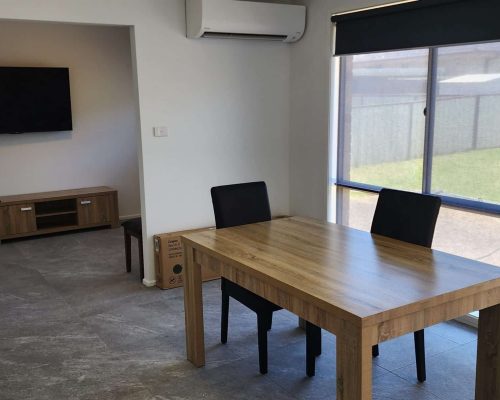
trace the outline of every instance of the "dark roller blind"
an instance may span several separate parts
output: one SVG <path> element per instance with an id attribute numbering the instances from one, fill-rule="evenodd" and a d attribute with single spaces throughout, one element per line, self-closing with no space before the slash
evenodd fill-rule
<path id="1" fill-rule="evenodd" d="M 447 45 L 500 40 L 500 0 L 421 0 L 419 1 L 341 15 L 333 16 L 332 20 L 336 25 L 336 34 L 335 55 L 343 55 Z"/>

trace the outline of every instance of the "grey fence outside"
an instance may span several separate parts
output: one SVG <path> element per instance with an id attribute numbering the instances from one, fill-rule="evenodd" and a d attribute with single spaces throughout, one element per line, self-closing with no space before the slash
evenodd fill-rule
<path id="1" fill-rule="evenodd" d="M 395 104 L 352 106 L 351 123 L 351 168 L 355 167 L 422 158 L 424 143 L 425 119 L 423 113 L 425 102 L 408 101 Z M 434 132 L 434 155 L 443 155 L 489 148 L 500 148 L 500 95 L 490 95 L 488 96 L 473 96 L 438 99 L 436 106 L 436 116 Z"/>

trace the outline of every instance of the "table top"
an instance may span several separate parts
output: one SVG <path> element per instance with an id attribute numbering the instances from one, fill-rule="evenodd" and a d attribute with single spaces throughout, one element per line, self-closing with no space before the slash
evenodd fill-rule
<path id="1" fill-rule="evenodd" d="M 188 244 L 275 286 L 302 298 L 328 311 L 339 313 L 354 321 L 368 325 L 401 316 L 431 306 L 500 287 L 500 268 L 491 265 L 342 226 L 299 217 L 291 217 L 260 223 L 183 235 L 183 241 Z"/>

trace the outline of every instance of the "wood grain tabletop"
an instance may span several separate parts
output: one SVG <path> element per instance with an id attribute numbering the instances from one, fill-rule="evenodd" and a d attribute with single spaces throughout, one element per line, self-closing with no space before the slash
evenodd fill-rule
<path id="1" fill-rule="evenodd" d="M 500 287 L 500 268 L 472 260 L 338 225 L 299 217 L 292 217 L 262 223 L 200 232 L 184 235 L 184 240 L 193 247 L 213 255 L 257 278 L 265 280 L 294 294 L 321 308 L 325 309 L 363 326 L 376 324 L 429 307 L 490 290 L 497 292 Z"/>

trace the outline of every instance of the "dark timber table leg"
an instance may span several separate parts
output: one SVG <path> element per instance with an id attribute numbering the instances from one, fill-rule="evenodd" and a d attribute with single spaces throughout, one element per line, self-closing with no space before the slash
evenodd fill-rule
<path id="1" fill-rule="evenodd" d="M 478 351 L 477 356 L 476 379 L 475 400 L 500 400 L 500 304 L 480 311 L 478 334 Z"/>

